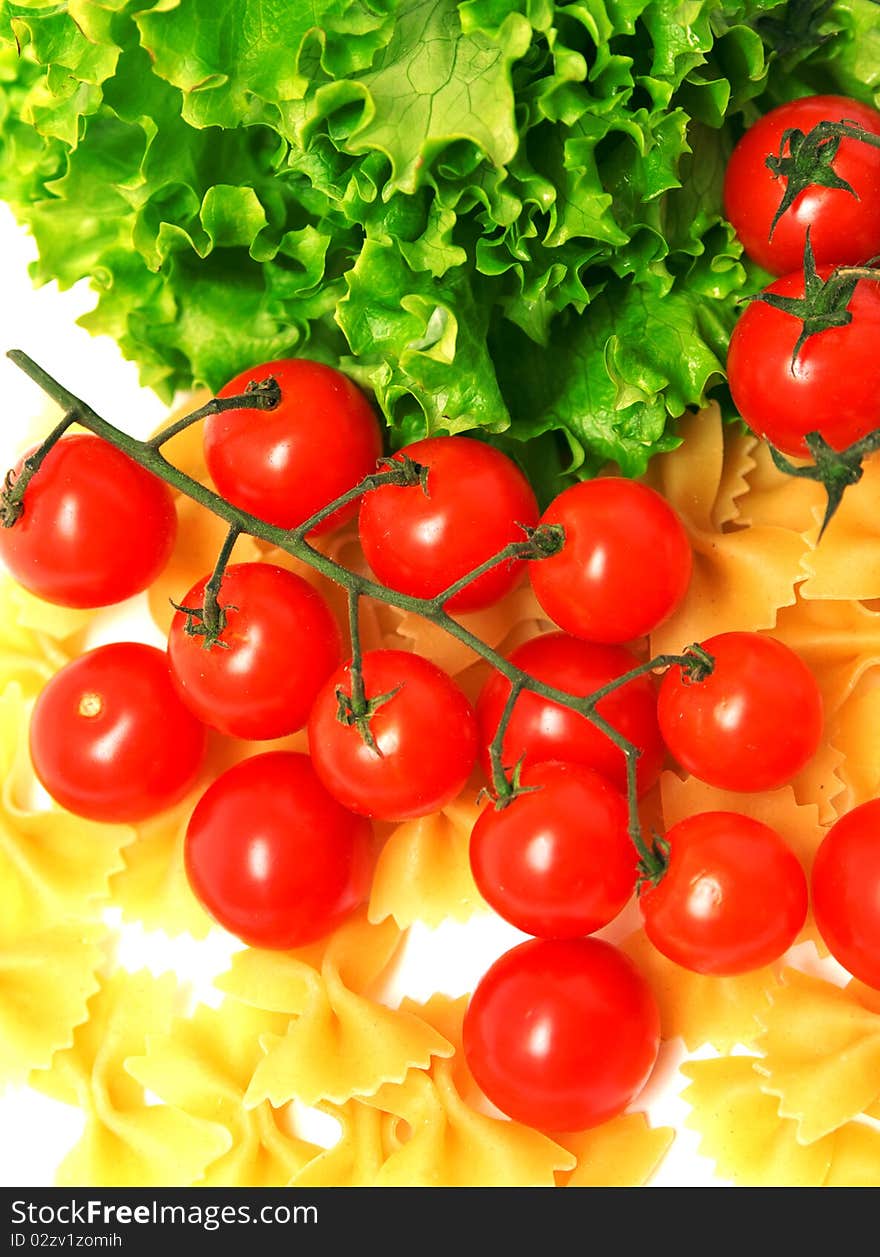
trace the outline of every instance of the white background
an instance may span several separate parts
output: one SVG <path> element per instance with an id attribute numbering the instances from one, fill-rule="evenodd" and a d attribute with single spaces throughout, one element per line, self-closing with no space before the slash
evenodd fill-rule
<path id="1" fill-rule="evenodd" d="M 166 408 L 152 393 L 139 387 L 136 368 L 123 360 L 112 340 L 92 337 L 74 323 L 76 318 L 94 305 L 94 296 L 85 284 L 61 294 L 54 284 L 34 291 L 26 267 L 35 250 L 31 241 L 16 225 L 7 208 L 0 203 L 0 256 L 2 260 L 0 325 L 0 474 L 53 420 L 42 393 L 4 356 L 10 348 L 21 348 L 108 419 L 136 435 L 145 435 L 162 420 Z M 489 914 L 466 926 L 449 923 L 436 932 L 414 927 L 391 1000 L 406 994 L 423 1000 L 437 989 L 455 997 L 470 990 L 494 958 L 524 936 Z M 9 1088 L 0 1097 L 0 1186 L 51 1186 L 56 1167 L 81 1131 L 82 1114 L 25 1088 Z M 683 1054 L 679 1043 L 665 1044 L 653 1079 L 634 1107 L 647 1110 L 652 1124 L 675 1125 L 680 1133 L 654 1181 L 656 1186 L 719 1185 L 710 1163 L 696 1153 L 697 1136 L 680 1125 L 688 1109 L 676 1096 L 685 1081 L 676 1069 Z M 120 930 L 118 961 L 130 970 L 146 965 L 155 973 L 170 969 L 205 990 L 212 975 L 224 969 L 236 943 L 221 932 L 202 944 L 186 938 L 171 942 L 160 935 L 147 936 L 136 926 Z M 97 641 L 135 637 L 161 646 L 157 632 L 144 613 L 141 599 L 136 599 L 102 624 Z M 605 932 L 611 938 L 624 935 L 637 924 L 632 912 Z M 319 1142 L 327 1124 L 307 1130 Z"/>

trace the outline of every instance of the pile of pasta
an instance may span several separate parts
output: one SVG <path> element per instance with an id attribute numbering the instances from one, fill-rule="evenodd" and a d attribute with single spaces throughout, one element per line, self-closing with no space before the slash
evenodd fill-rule
<path id="1" fill-rule="evenodd" d="M 593 1130 L 548 1136 L 502 1117 L 483 1100 L 461 1054 L 461 1024 L 467 997 L 390 1002 L 387 983 L 414 923 L 468 922 L 487 912 L 468 870 L 468 835 L 478 809 L 478 779 L 445 811 L 410 823 L 377 826 L 376 869 L 369 903 L 325 941 L 292 952 L 236 949 L 207 1003 L 173 973 L 129 972 L 119 958 L 117 923 L 139 923 L 174 940 L 204 940 L 215 927 L 189 891 L 181 854 L 187 818 L 205 783 L 227 764 L 269 746 L 213 738 L 204 780 L 178 808 L 135 827 L 96 824 L 33 805 L 26 731 L 31 704 L 47 678 L 88 641 L 93 615 L 47 606 L 6 580 L 0 586 L 0 1082 L 27 1085 L 83 1111 L 83 1133 L 58 1168 L 59 1185 L 140 1186 L 640 1185 L 652 1182 L 677 1133 L 652 1123 L 639 1107 Z M 822 493 L 813 483 L 781 476 L 757 440 L 723 424 L 712 407 L 686 419 L 681 448 L 654 461 L 649 478 L 681 514 L 695 550 L 694 578 L 685 604 L 641 648 L 645 658 L 734 628 L 765 631 L 795 647 L 817 676 L 825 701 L 826 727 L 822 748 L 790 786 L 764 794 L 728 795 L 668 768 L 645 804 L 646 823 L 665 827 L 695 811 L 730 807 L 770 823 L 786 838 L 808 870 L 825 829 L 837 816 L 880 792 L 880 524 L 874 507 L 880 487 L 880 458 L 871 459 L 817 547 Z M 812 920 L 781 964 L 736 978 L 701 977 L 675 966 L 647 944 L 634 910 L 604 931 L 637 961 L 653 986 L 661 1008 L 665 1060 L 675 1064 L 685 1123 L 721 1181 L 742 1185 L 878 1185 L 880 1140 L 880 993 L 851 980 L 827 955 Z M 474 697 L 488 671 L 466 648 L 419 618 L 371 603 L 364 608 L 363 645 L 419 650 L 450 671 Z M 170 603 L 211 568 L 226 528 L 194 503 L 180 498 L 180 537 L 172 562 L 148 596 L 159 629 L 169 626 Z M 470 628 L 504 652 L 549 627 L 525 583 L 497 607 L 465 617 Z M 202 476 L 198 437 L 188 431 L 168 446 L 169 459 Z M 286 556 L 242 537 L 233 561 L 264 557 L 320 580 Z M 320 544 L 350 567 L 363 563 L 350 527 Z M 319 1144 L 302 1135 L 298 1114 L 323 1113 L 329 1137 Z M 321 586 L 345 623 L 344 592 Z M 270 744 L 305 750 L 305 734 Z"/>

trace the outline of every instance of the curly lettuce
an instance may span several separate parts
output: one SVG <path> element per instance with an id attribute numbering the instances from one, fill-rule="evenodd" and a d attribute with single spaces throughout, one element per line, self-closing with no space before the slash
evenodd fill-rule
<path id="1" fill-rule="evenodd" d="M 202 384 L 214 389 L 255 363 L 297 353 L 340 364 L 376 397 L 394 446 L 434 432 L 472 432 L 515 453 L 547 494 L 566 476 L 590 475 L 610 460 L 632 476 L 676 442 L 676 419 L 722 386 L 727 339 L 749 277 L 720 201 L 724 162 L 743 126 L 777 97 L 833 89 L 871 100 L 880 95 L 877 10 L 873 0 L 571 0 L 193 0 L 0 0 L 0 193 L 38 242 L 35 282 L 90 280 L 98 298 L 84 325 L 112 337 L 161 396 Z"/>

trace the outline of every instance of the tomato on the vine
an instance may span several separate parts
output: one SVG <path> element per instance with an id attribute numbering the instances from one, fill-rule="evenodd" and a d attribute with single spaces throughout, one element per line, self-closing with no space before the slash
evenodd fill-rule
<path id="1" fill-rule="evenodd" d="M 203 436 L 206 465 L 218 490 L 230 502 L 266 522 L 284 528 L 297 527 L 374 471 L 382 452 L 381 429 L 367 398 L 349 378 L 334 368 L 306 359 L 286 359 L 259 365 L 236 376 L 217 393 L 221 398 L 244 394 L 249 384 L 274 379 L 280 387 L 281 399 L 273 409 L 233 409 L 206 418 Z M 321 522 L 314 532 L 326 532 L 357 512 L 355 501 Z"/>
<path id="2" fill-rule="evenodd" d="M 320 687 L 342 659 L 342 637 L 335 619 L 323 597 L 300 576 L 267 562 L 232 565 L 224 572 L 218 598 L 226 623 L 217 641 L 206 649 L 204 637 L 187 632 L 188 615 L 176 612 L 169 633 L 168 652 L 171 673 L 183 701 L 202 721 L 228 735 L 249 739 L 274 739 L 303 728 Z M 202 607 L 208 576 L 192 588 L 180 604 L 191 610 Z"/>
<path id="3" fill-rule="evenodd" d="M 486 902 L 504 919 L 526 933 L 539 937 L 574 938 L 589 934 L 607 925 L 621 910 L 636 888 L 637 854 L 628 832 L 628 813 L 625 797 L 594 770 L 576 764 L 542 763 L 526 769 L 519 780 L 524 790 L 502 807 L 487 806 L 476 821 L 470 839 L 470 862 L 476 883 Z"/>
<path id="4" fill-rule="evenodd" d="M 627 956 L 604 941 L 591 939 L 532 939 L 503 954 L 487 971 L 473 993 L 464 1018 L 463 1044 L 466 1061 L 477 1083 L 491 1102 L 513 1119 L 546 1131 L 573 1131 L 595 1126 L 621 1113 L 642 1089 L 653 1069 L 659 1049 L 660 1023 L 658 1008 L 648 983 Z"/>
<path id="5" fill-rule="evenodd" d="M 46 601 L 73 608 L 94 608 L 118 603 L 144 590 L 160 573 L 171 556 L 178 524 L 173 496 L 165 484 L 110 443 L 88 433 L 62 437 L 51 448 L 24 490 L 21 514 L 14 524 L 0 529 L 0 557 L 19 584 Z M 20 474 L 26 454 L 15 467 L 13 479 Z"/>
<path id="6" fill-rule="evenodd" d="M 438 810 L 458 795 L 467 782 L 476 760 L 477 737 L 474 713 L 464 693 L 442 669 L 422 656 L 407 651 L 379 650 L 365 652 L 361 661 L 365 698 L 375 707 L 365 724 L 345 719 L 340 707 L 352 699 L 353 682 L 350 662 L 333 674 L 318 694 L 308 722 L 309 744 L 315 770 L 331 794 L 350 810 L 378 819 L 403 820 L 423 816 Z"/>
<path id="7" fill-rule="evenodd" d="M 828 327 L 807 337 L 791 360 L 804 325 L 798 317 L 758 300 L 751 302 L 737 322 L 730 341 L 727 359 L 728 380 L 733 400 L 742 419 L 759 436 L 790 456 L 806 456 L 805 435 L 817 431 L 835 450 L 841 450 L 880 427 L 880 355 L 876 352 L 880 337 L 880 271 L 876 280 L 860 278 L 846 307 L 852 318 L 848 325 Z M 800 270 L 772 283 L 765 291 L 785 297 L 803 298 L 805 291 L 804 273 Z M 818 276 L 827 281 L 832 268 L 818 267 Z"/>
<path id="8" fill-rule="evenodd" d="M 831 826 L 819 847 L 813 866 L 811 884 L 812 907 L 818 929 L 833 956 L 856 978 L 868 985 L 880 989 L 880 799 L 872 799 L 847 812 Z"/>
<path id="9" fill-rule="evenodd" d="M 812 673 L 796 653 L 780 641 L 751 632 L 727 632 L 701 643 L 714 660 L 714 671 L 704 680 L 693 680 L 677 666 L 670 668 L 661 682 L 658 705 L 659 726 L 669 750 L 682 767 L 701 780 L 722 789 L 751 792 L 775 789 L 787 783 L 811 758 L 819 746 L 824 721 L 821 694 Z"/>
<path id="10" fill-rule="evenodd" d="M 735 975 L 775 962 L 794 942 L 805 921 L 808 902 L 807 880 L 801 865 L 781 836 L 772 827 L 739 813 L 716 811 L 692 815 L 672 827 L 665 836 L 668 847 L 668 865 L 655 885 L 645 885 L 638 897 L 648 939 L 667 957 L 682 966 L 702 974 Z"/>
<path id="11" fill-rule="evenodd" d="M 226 929 L 251 946 L 285 950 L 307 944 L 327 934 L 367 897 L 371 867 L 371 828 L 368 821 L 345 810 L 321 785 L 307 755 L 274 751 L 251 757 L 230 768 L 210 785 L 192 812 L 185 839 L 185 866 L 193 892 L 209 913 Z"/>
<path id="12" fill-rule="evenodd" d="M 746 131 L 733 150 L 725 171 L 723 196 L 726 213 L 749 256 L 771 274 L 783 275 L 802 268 L 805 234 L 809 226 L 816 260 L 819 264 L 861 263 L 880 253 L 880 148 L 853 137 L 841 137 L 835 151 L 823 149 L 833 175 L 849 184 L 852 190 L 811 181 L 782 213 L 771 233 L 773 222 L 787 189 L 788 178 L 767 167 L 766 159 L 790 156 L 790 143 L 782 144 L 786 131 L 809 133 L 820 123 L 853 122 L 869 133 L 880 137 L 880 111 L 844 96 L 825 95 L 803 97 L 784 103 L 766 113 Z M 820 178 L 826 178 L 824 171 L 819 153 Z"/>
<path id="13" fill-rule="evenodd" d="M 680 518 L 662 496 L 649 486 L 611 475 L 575 484 L 564 490 L 543 513 L 541 524 L 562 526 L 566 540 L 558 554 L 529 563 L 529 574 L 534 593 L 547 615 L 566 632 L 595 642 L 624 643 L 647 634 L 668 618 L 685 596 L 691 575 L 692 553 L 689 539 Z"/>
<path id="14" fill-rule="evenodd" d="M 538 523 L 537 500 L 525 476 L 511 459 L 494 447 L 470 437 L 441 436 L 416 442 L 394 456 L 399 459 L 405 455 L 428 470 L 426 487 L 385 485 L 364 495 L 360 509 L 359 534 L 365 556 L 376 577 L 387 586 L 414 597 L 433 598 L 513 542 L 526 540 L 524 529 Z M 523 560 L 506 560 L 480 576 L 449 599 L 445 606 L 451 611 L 468 611 L 488 607 L 511 589 L 520 575 Z"/>
<path id="15" fill-rule="evenodd" d="M 585 717 L 529 690 L 518 695 L 503 741 L 501 762 L 510 770 L 523 758 L 526 765 L 550 760 L 576 763 L 595 769 L 621 790 L 626 789 L 626 762 L 623 752 L 598 728 Z M 549 686 L 577 696 L 587 696 L 638 666 L 639 660 L 622 646 L 590 643 L 558 631 L 537 636 L 511 652 L 509 662 Z M 652 677 L 643 675 L 626 683 L 600 701 L 596 712 L 641 751 L 637 763 L 637 784 L 642 794 L 657 780 L 665 752 L 657 721 L 656 691 Z M 510 690 L 510 681 L 495 671 L 485 683 L 476 706 L 481 746 L 481 765 L 491 781 L 489 747 L 497 731 Z"/>
<path id="16" fill-rule="evenodd" d="M 52 798 L 69 812 L 94 820 L 119 823 L 139 821 L 156 814 L 178 801 L 196 781 L 204 758 L 206 728 L 181 702 L 172 683 L 165 653 L 142 643 L 122 642 L 98 647 L 69 662 L 49 680 L 37 699 L 30 722 L 30 752 L 36 774 Z"/>

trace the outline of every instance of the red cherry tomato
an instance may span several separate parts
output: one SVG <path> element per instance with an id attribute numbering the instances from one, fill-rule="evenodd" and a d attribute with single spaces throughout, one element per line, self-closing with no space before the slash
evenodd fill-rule
<path id="1" fill-rule="evenodd" d="M 649 986 L 629 959 L 609 944 L 593 938 L 573 940 L 530 940 L 505 953 L 488 970 L 473 993 L 464 1019 L 463 1040 L 465 1058 L 480 1088 L 499 1109 L 515 1120 L 546 1131 L 573 1131 L 595 1126 L 621 1113 L 641 1091 L 656 1062 L 660 1038 L 659 1011 Z"/>
<path id="2" fill-rule="evenodd" d="M 875 799 L 855 807 L 832 825 L 819 847 L 813 867 L 811 885 L 812 905 L 817 927 L 834 958 L 855 977 L 870 986 L 880 989 L 880 800 Z"/>
<path id="3" fill-rule="evenodd" d="M 668 830 L 669 865 L 657 884 L 640 892 L 640 903 L 648 939 L 666 956 L 681 966 L 703 974 L 731 975 L 757 969 L 778 959 L 794 942 L 806 918 L 808 895 L 806 878 L 800 863 L 778 833 L 767 825 L 738 813 L 720 811 L 695 814 Z"/>
<path id="4" fill-rule="evenodd" d="M 467 698 L 447 674 L 425 658 L 405 651 L 377 650 L 362 655 L 362 673 L 367 700 L 384 698 L 370 719 L 370 730 L 376 749 L 370 746 L 357 727 L 339 720 L 339 695 L 352 696 L 350 663 L 330 677 L 316 699 L 308 724 L 310 749 L 316 772 L 332 795 L 352 811 L 375 818 L 403 821 L 439 810 L 458 795 L 467 782 L 475 763 L 477 740 L 475 717 Z"/>
<path id="5" fill-rule="evenodd" d="M 97 647 L 66 664 L 46 685 L 35 703 L 30 726 L 30 752 L 36 774 L 53 799 L 70 812 L 96 821 L 133 822 L 155 815 L 178 801 L 196 781 L 205 751 L 205 728 L 177 698 L 164 652 L 145 644 L 125 642 Z"/>
<path id="6" fill-rule="evenodd" d="M 726 168 L 723 192 L 725 211 L 750 257 L 773 274 L 782 275 L 802 268 L 807 226 L 818 264 L 862 263 L 880 252 L 880 149 L 854 138 L 843 138 L 831 163 L 832 170 L 852 187 L 855 195 L 846 190 L 814 184 L 801 191 L 779 219 L 771 237 L 771 227 L 787 186 L 786 176 L 774 174 L 766 165 L 767 155 L 779 156 L 784 132 L 795 129 L 807 133 L 820 122 L 853 121 L 874 135 L 880 135 L 880 111 L 840 95 L 802 97 L 774 108 L 753 124 L 736 145 Z"/>
<path id="7" fill-rule="evenodd" d="M 702 644 L 715 661 L 713 673 L 703 681 L 690 680 L 677 665 L 666 673 L 660 687 L 658 710 L 661 732 L 671 753 L 689 773 L 721 789 L 750 792 L 775 789 L 789 782 L 818 749 L 823 727 L 822 699 L 813 674 L 794 651 L 777 640 L 748 632 L 729 632 L 710 638 Z"/>
<path id="8" fill-rule="evenodd" d="M 201 798 L 190 819 L 185 840 L 185 866 L 193 892 L 209 913 L 226 929 L 251 946 L 282 949 L 296 948 L 326 935 L 365 899 L 369 887 L 371 856 L 371 830 L 369 822 L 345 810 L 320 784 L 307 755 L 270 751 L 240 762 L 217 778 Z"/>
<path id="9" fill-rule="evenodd" d="M 171 626 L 168 649 L 171 672 L 183 701 L 201 720 L 226 734 L 247 739 L 274 739 L 303 728 L 320 687 L 342 659 L 342 638 L 337 624 L 323 597 L 301 577 L 269 563 L 249 563 L 229 566 L 224 574 L 218 600 L 226 612 L 226 623 L 218 641 L 206 650 L 203 637 L 186 633 L 187 615 L 176 613 Z M 207 576 L 186 595 L 181 604 L 189 608 L 202 607 Z"/>
<path id="10" fill-rule="evenodd" d="M 589 934 L 607 925 L 621 910 L 635 889 L 638 856 L 628 833 L 628 812 L 624 796 L 595 771 L 577 764 L 545 763 L 524 770 L 521 781 L 528 790 L 500 809 L 490 805 L 479 816 L 470 838 L 470 861 L 476 884 L 489 905 L 503 918 L 527 934 L 543 937 L 572 938 Z"/>
<path id="11" fill-rule="evenodd" d="M 360 508 L 359 532 L 364 554 L 377 579 L 389 587 L 415 597 L 433 598 L 512 542 L 525 540 L 524 528 L 538 522 L 538 504 L 529 483 L 514 462 L 496 448 L 475 439 L 457 436 L 428 438 L 409 446 L 402 452 L 429 470 L 426 493 L 421 486 L 384 486 L 365 495 Z M 510 560 L 493 568 L 450 598 L 445 607 L 451 611 L 469 611 L 489 606 L 514 587 L 522 568 L 522 561 Z"/>
<path id="12" fill-rule="evenodd" d="M 517 698 L 502 746 L 503 764 L 510 769 L 523 757 L 527 765 L 552 760 L 581 764 L 596 770 L 622 791 L 626 788 L 626 764 L 622 751 L 586 718 L 531 692 L 524 692 Z M 560 632 L 540 635 L 514 650 L 509 657 L 511 663 L 547 685 L 577 696 L 587 696 L 637 666 L 639 661 L 622 646 L 588 643 Z M 637 782 L 641 794 L 656 782 L 665 753 L 657 722 L 655 686 L 651 678 L 642 675 L 601 700 L 596 711 L 642 751 L 637 764 Z M 500 674 L 494 673 L 483 687 L 476 708 L 481 747 L 481 762 L 486 775 L 491 781 L 491 767 L 488 752 L 510 692 L 510 683 Z"/>
<path id="13" fill-rule="evenodd" d="M 880 426 L 880 355 L 876 352 L 880 337 L 880 281 L 859 280 L 847 308 L 853 319 L 848 325 L 828 328 L 809 336 L 800 349 L 793 367 L 791 358 L 803 325 L 796 317 L 760 301 L 751 301 L 735 326 L 728 350 L 727 369 L 732 398 L 742 418 L 757 435 L 789 455 L 802 456 L 809 453 L 803 437 L 817 430 L 834 449 L 843 449 Z M 805 289 L 802 271 L 777 280 L 765 291 L 802 298 Z M 826 279 L 831 270 L 823 266 L 818 273 Z"/>
<path id="14" fill-rule="evenodd" d="M 90 608 L 116 604 L 144 590 L 161 572 L 172 553 L 177 526 L 174 500 L 166 485 L 109 443 L 92 435 L 78 434 L 58 440 L 24 490 L 22 513 L 12 527 L 0 528 L 0 557 L 19 584 L 44 600 L 67 607 Z M 20 473 L 24 457 L 17 465 L 14 475 Z"/>
<path id="15" fill-rule="evenodd" d="M 651 632 L 673 612 L 687 591 L 693 564 L 690 542 L 679 517 L 658 492 L 645 485 L 618 477 L 605 477 L 569 486 L 551 503 L 540 522 L 564 527 L 565 543 L 557 555 L 529 563 L 529 573 L 534 593 L 547 615 L 566 632 L 596 642 L 623 643 Z"/>
<path id="16" fill-rule="evenodd" d="M 348 377 L 333 368 L 305 359 L 287 359 L 264 364 L 239 374 L 219 391 L 220 398 L 244 393 L 249 383 L 275 378 L 281 390 L 281 400 L 273 410 L 246 409 L 227 411 L 207 418 L 204 424 L 204 451 L 208 470 L 219 492 L 231 503 L 267 522 L 285 528 L 295 528 L 374 471 L 382 450 L 379 423 L 365 396 Z M 324 520 L 315 532 L 326 532 L 352 516 L 358 507 L 353 503 Z"/>

